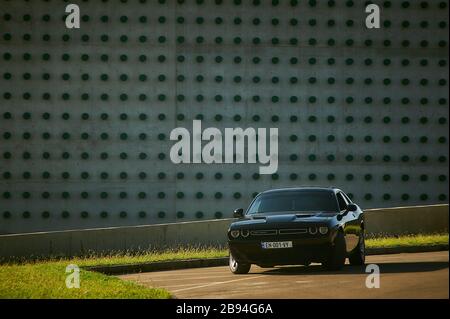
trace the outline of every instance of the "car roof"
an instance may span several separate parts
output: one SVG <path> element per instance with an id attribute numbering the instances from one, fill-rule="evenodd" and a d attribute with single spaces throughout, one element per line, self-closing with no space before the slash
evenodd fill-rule
<path id="1" fill-rule="evenodd" d="M 340 190 L 334 187 L 330 187 L 310 186 L 302 186 L 304 187 L 299 187 L 283 188 L 267 190 L 260 193 L 261 194 L 273 193 L 278 192 L 302 191 L 308 192 L 310 191 L 319 192 L 332 192 L 334 193 L 340 191 Z"/>

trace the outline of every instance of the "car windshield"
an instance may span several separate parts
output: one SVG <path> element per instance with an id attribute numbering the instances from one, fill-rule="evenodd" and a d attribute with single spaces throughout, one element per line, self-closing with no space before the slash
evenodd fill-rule
<path id="1" fill-rule="evenodd" d="M 335 212 L 339 211 L 335 197 L 333 192 L 319 191 L 284 191 L 282 192 L 278 192 L 263 194 L 257 197 L 248 210 L 247 214 L 267 213 L 300 212 L 320 211 L 321 212 Z"/>

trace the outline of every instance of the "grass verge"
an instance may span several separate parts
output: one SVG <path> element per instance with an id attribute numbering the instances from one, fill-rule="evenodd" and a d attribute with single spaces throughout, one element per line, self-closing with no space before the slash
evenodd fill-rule
<path id="1" fill-rule="evenodd" d="M 165 289 L 147 288 L 134 283 L 123 281 L 117 278 L 85 270 L 81 268 L 80 273 L 80 289 L 67 289 L 65 283 L 66 278 L 65 267 L 69 264 L 75 264 L 81 267 L 90 266 L 146 263 L 160 261 L 191 259 L 201 259 L 221 257 L 227 256 L 228 252 L 226 248 L 189 248 L 162 252 L 142 252 L 137 254 L 129 252 L 98 256 L 79 257 L 68 259 L 57 259 L 42 261 L 26 262 L 28 261 L 0 265 L 0 298 L 129 298 L 170 298 L 170 294 Z M 365 243 L 368 248 L 405 247 L 418 246 L 448 245 L 449 238 L 448 234 L 434 234 L 432 235 L 416 235 L 393 237 L 382 237 L 368 238 Z"/>
<path id="2" fill-rule="evenodd" d="M 367 239 L 366 244 L 367 248 L 379 248 L 400 247 L 423 246 L 429 246 L 444 245 L 449 243 L 449 234 L 431 234 L 429 235 L 411 235 L 395 237 L 378 237 Z"/>
<path id="3" fill-rule="evenodd" d="M 0 299 L 5 298 L 26 298 L 39 299 L 43 298 L 48 299 L 59 298 L 70 299 L 74 298 L 79 299 L 106 298 L 134 299 L 151 298 L 169 298 L 170 294 L 165 289 L 150 289 L 131 282 L 121 280 L 118 278 L 105 275 L 80 269 L 80 289 L 75 288 L 69 289 L 65 285 L 66 276 L 65 269 L 68 263 L 66 262 L 45 262 L 39 263 L 16 265 L 4 265 L 0 266 Z"/>

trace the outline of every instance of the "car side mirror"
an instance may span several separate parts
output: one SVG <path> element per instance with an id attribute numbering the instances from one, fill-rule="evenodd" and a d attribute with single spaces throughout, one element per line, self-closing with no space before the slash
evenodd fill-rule
<path id="1" fill-rule="evenodd" d="M 235 209 L 233 213 L 233 217 L 236 218 L 243 218 L 244 216 L 244 212 L 242 208 L 237 208 L 239 209 Z"/>
<path id="2" fill-rule="evenodd" d="M 346 207 L 348 208 L 343 212 L 337 215 L 338 222 L 339 221 L 341 221 L 343 217 L 344 217 L 350 212 L 354 212 L 358 210 L 358 207 L 354 204 L 350 204 Z"/>

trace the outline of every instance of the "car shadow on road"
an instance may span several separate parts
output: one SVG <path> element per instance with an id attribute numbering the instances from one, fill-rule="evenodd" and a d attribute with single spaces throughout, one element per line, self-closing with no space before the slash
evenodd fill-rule
<path id="1" fill-rule="evenodd" d="M 312 265 L 308 266 L 285 266 L 277 268 L 273 268 L 262 272 L 263 275 L 315 275 L 313 274 L 322 275 L 337 274 L 341 275 L 366 274 L 365 267 L 357 266 L 345 265 L 343 269 L 338 271 L 329 271 L 325 269 L 320 265 Z M 424 272 L 434 271 L 444 269 L 449 267 L 449 262 L 437 261 L 431 261 L 429 262 L 405 262 L 383 263 L 377 264 L 380 268 L 380 273 L 401 273 Z"/>

